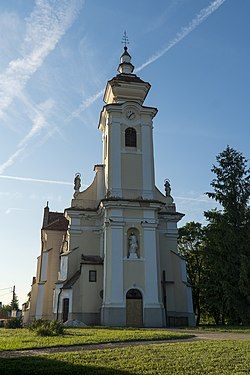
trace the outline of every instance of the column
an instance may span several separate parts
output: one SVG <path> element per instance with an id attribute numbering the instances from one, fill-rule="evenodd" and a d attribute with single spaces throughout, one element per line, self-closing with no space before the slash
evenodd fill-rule
<path id="1" fill-rule="evenodd" d="M 148 304 L 150 305 L 155 304 L 159 304 L 158 293 L 158 280 L 157 259 L 156 236 L 156 224 L 149 224 L 143 223 L 144 248 L 145 266 L 145 305 Z"/>
<path id="2" fill-rule="evenodd" d="M 110 160 L 109 161 L 109 183 L 111 182 L 109 189 L 111 192 L 112 196 L 122 197 L 121 182 L 121 128 L 119 122 L 113 122 L 109 125 L 110 129 L 110 135 L 109 133 L 110 138 L 109 143 L 110 148 L 109 155 Z"/>
<path id="3" fill-rule="evenodd" d="M 107 325 L 125 325 L 125 308 L 123 292 L 123 231 L 124 233 L 123 223 L 115 223 L 106 223 L 105 227 L 104 246 L 104 250 L 105 254 L 104 259 L 104 292 L 102 310 L 102 324 Z"/>
<path id="4" fill-rule="evenodd" d="M 165 321 L 163 304 L 159 300 L 158 270 L 157 263 L 157 253 L 156 232 L 156 228 L 157 224 L 142 223 L 143 228 L 145 263 L 145 283 L 144 306 L 144 327 L 161 327 L 165 326 Z"/>
<path id="5" fill-rule="evenodd" d="M 154 157 L 153 152 L 152 129 L 152 125 L 150 124 L 143 124 L 141 128 L 142 138 L 142 164 L 143 186 L 143 198 L 144 198 L 148 199 L 153 198 L 154 180 Z"/>

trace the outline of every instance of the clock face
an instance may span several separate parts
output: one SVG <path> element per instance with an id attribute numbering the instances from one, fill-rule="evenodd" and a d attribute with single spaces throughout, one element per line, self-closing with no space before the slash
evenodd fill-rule
<path id="1" fill-rule="evenodd" d="M 129 120 L 131 120 L 135 119 L 136 115 L 135 111 L 131 109 L 129 109 L 128 111 L 127 109 L 126 116 Z"/>

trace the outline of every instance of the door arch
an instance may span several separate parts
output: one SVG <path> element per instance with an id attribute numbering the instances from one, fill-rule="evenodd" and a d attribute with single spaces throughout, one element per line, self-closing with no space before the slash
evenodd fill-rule
<path id="1" fill-rule="evenodd" d="M 130 289 L 126 294 L 126 325 L 132 327 L 139 327 L 143 326 L 143 300 L 141 292 L 137 289 Z"/>

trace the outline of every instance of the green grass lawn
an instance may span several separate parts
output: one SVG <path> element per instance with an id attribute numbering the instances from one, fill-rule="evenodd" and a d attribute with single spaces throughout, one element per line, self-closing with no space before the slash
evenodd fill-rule
<path id="1" fill-rule="evenodd" d="M 250 326 L 234 326 L 226 325 L 222 326 L 210 325 L 201 325 L 198 327 L 190 327 L 187 329 L 183 328 L 183 330 L 186 330 L 191 331 L 189 330 L 195 331 L 195 330 L 199 332 L 202 331 L 220 332 L 242 333 L 250 333 Z"/>
<path id="2" fill-rule="evenodd" d="M 8 329 L 0 328 L 0 350 L 12 350 L 32 348 L 51 347 L 59 346 L 88 344 L 124 341 L 147 340 L 160 340 L 165 339 L 186 338 L 194 336 L 193 334 L 181 333 L 166 330 L 128 329 L 91 328 L 67 328 L 65 331 L 65 335 L 48 337 L 40 337 L 27 329 Z"/>
<path id="3" fill-rule="evenodd" d="M 117 349 L 94 350 L 83 352 L 62 353 L 50 355 L 31 357 L 26 357 L 7 359 L 1 359 L 0 364 L 0 375 L 13 374 L 91 374 L 135 375 L 137 374 L 166 375 L 246 375 L 250 370 L 249 362 L 250 344 L 246 341 L 235 341 L 204 341 L 184 343 L 174 343 L 132 347 Z"/>

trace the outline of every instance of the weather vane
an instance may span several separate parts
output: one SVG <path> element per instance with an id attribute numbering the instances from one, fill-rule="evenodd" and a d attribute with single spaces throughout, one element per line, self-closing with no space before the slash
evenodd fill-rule
<path id="1" fill-rule="evenodd" d="M 127 48 L 127 46 L 129 43 L 129 41 L 127 35 L 126 30 L 125 30 L 123 35 L 122 38 L 122 42 L 120 43 L 123 43 L 125 48 Z"/>

